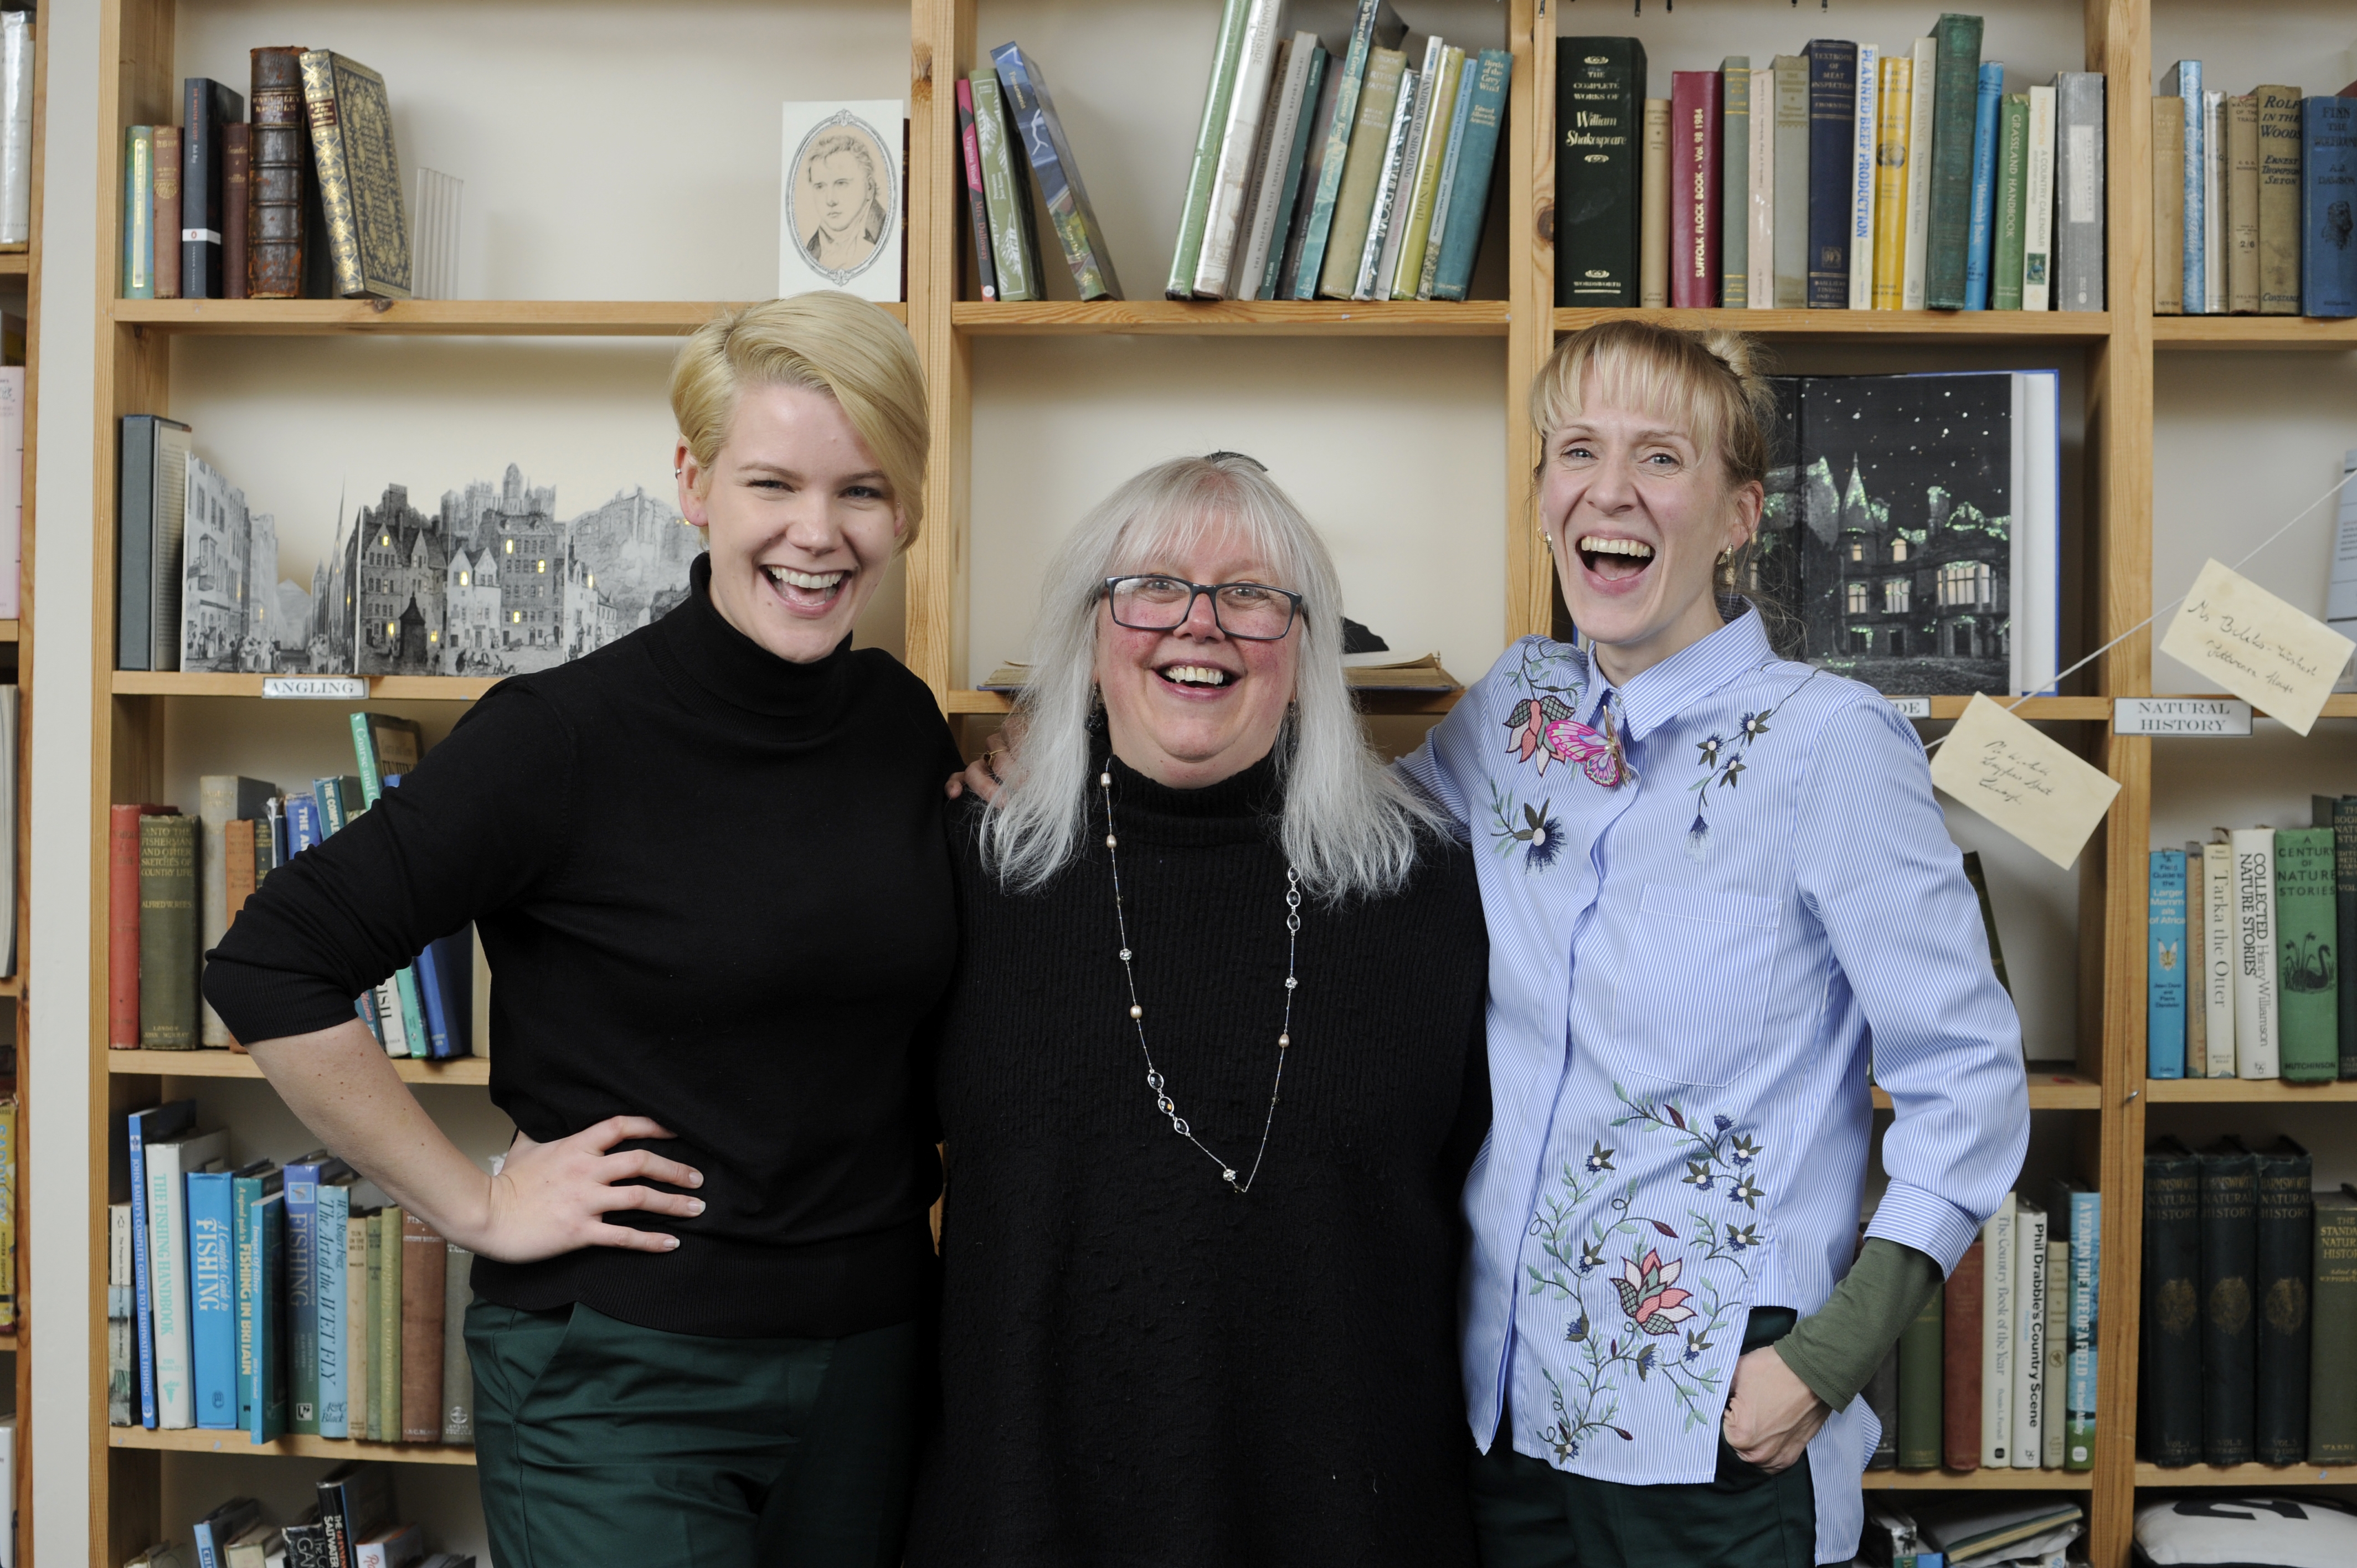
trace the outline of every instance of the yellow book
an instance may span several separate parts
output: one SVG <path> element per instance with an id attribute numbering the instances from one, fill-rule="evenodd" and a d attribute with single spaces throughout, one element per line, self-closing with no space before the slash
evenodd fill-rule
<path id="1" fill-rule="evenodd" d="M 1669 184 L 1671 100 L 1648 98 L 1643 103 L 1641 184 L 1640 306 L 1648 308 L 1666 308 L 1669 304 Z"/>
<path id="2" fill-rule="evenodd" d="M 1908 168 L 1911 129 L 1911 58 L 1884 58 L 1879 63 L 1876 157 L 1875 231 L 1872 308 L 1900 309 L 1904 284 L 1907 219 Z"/>
<path id="3" fill-rule="evenodd" d="M 1427 111 L 1425 134 L 1415 180 L 1414 192 L 1390 297 L 1398 301 L 1417 298 L 1442 173 L 1454 118 L 1454 110 L 1464 63 L 1464 49 L 1455 47 L 1444 48 Z"/>
<path id="4" fill-rule="evenodd" d="M 1388 135 L 1405 70 L 1405 54 L 1399 49 L 1377 48 L 1370 52 L 1335 205 L 1318 292 L 1322 297 L 1348 299 L 1352 295 L 1387 151 Z"/>

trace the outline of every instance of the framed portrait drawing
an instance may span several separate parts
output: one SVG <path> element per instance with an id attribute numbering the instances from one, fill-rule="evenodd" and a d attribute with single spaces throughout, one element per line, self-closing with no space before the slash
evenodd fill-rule
<path id="1" fill-rule="evenodd" d="M 900 101 L 787 102 L 783 106 L 782 175 L 778 295 L 781 297 L 816 289 L 838 289 L 877 302 L 899 302 L 903 295 L 905 115 Z"/>

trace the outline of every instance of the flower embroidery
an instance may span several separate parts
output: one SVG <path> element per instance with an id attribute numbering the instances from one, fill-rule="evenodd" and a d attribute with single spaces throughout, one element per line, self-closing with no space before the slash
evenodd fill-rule
<path id="1" fill-rule="evenodd" d="M 1713 787 L 1735 789 L 1748 766 L 1746 757 L 1751 746 L 1770 732 L 1770 718 L 1818 671 L 1813 670 L 1770 707 L 1741 714 L 1738 734 L 1730 737 L 1714 734 L 1697 744 L 1704 778 L 1689 788 L 1697 794 L 1696 813 L 1687 832 L 1686 849 L 1689 858 L 1699 865 L 1707 846 L 1709 829 L 1706 808 Z"/>
<path id="2" fill-rule="evenodd" d="M 1511 853 L 1517 843 L 1525 847 L 1525 871 L 1542 871 L 1552 865 L 1565 846 L 1561 822 L 1549 814 L 1551 802 L 1544 800 L 1534 807 L 1525 802 L 1519 804 L 1493 785 L 1491 802 L 1492 837 L 1501 854 Z"/>
<path id="3" fill-rule="evenodd" d="M 1679 1260 L 1663 1264 L 1657 1249 L 1649 1249 L 1641 1259 L 1625 1259 L 1623 1273 L 1613 1281 L 1625 1313 L 1641 1331 L 1652 1337 L 1676 1333 L 1678 1325 L 1696 1316 L 1695 1309 L 1684 1305 L 1692 1293 L 1673 1287 L 1684 1266 Z"/>
<path id="4" fill-rule="evenodd" d="M 1618 1151 L 1604 1148 L 1598 1141 L 1593 1144 L 1591 1153 L 1585 1162 L 1587 1170 L 1592 1173 L 1613 1169 L 1610 1157 Z"/>
<path id="5" fill-rule="evenodd" d="M 1511 734 L 1507 752 L 1525 763 L 1536 758 L 1542 778 L 1552 761 L 1577 762 L 1591 780 L 1610 789 L 1635 777 L 1635 770 L 1626 761 L 1609 704 L 1604 711 L 1604 728 L 1600 731 L 1576 721 L 1568 705 L 1554 694 L 1518 700 L 1504 723 Z"/>

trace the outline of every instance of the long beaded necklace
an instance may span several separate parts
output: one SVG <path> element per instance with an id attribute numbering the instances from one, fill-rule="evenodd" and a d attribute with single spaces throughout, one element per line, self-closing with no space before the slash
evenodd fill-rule
<path id="1" fill-rule="evenodd" d="M 1189 1142 L 1220 1167 L 1222 1178 L 1239 1196 L 1248 1193 L 1264 1160 L 1278 1100 L 1286 1059 L 1290 1045 L 1290 1009 L 1297 985 L 1295 969 L 1301 897 L 1297 871 L 1288 865 L 1286 892 L 1287 974 L 1284 983 L 1284 1017 L 1277 1041 L 1277 1065 L 1261 1140 L 1250 1170 L 1240 1178 L 1237 1169 L 1204 1144 L 1180 1112 L 1151 1056 L 1143 1025 L 1144 1010 L 1137 994 L 1118 871 L 1117 843 L 1111 790 L 1113 781 L 1108 759 L 1097 779 L 1104 803 L 1107 830 L 1104 842 L 1112 869 L 1116 919 L 1121 943 L 1119 954 L 1132 999 L 1129 1013 L 1146 1069 L 1146 1078 L 1158 1111 L 1168 1118 L 1174 1132 Z"/>

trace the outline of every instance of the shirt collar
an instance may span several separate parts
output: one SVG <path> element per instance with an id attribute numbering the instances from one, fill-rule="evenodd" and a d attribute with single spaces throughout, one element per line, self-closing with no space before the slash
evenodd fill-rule
<path id="1" fill-rule="evenodd" d="M 1743 674 L 1775 659 L 1758 610 L 1748 606 L 1742 614 L 1709 635 L 1641 671 L 1620 687 L 1611 688 L 1591 652 L 1590 664 L 1597 677 L 1585 707 L 1590 710 L 1609 693 L 1617 693 L 1616 714 L 1626 739 L 1637 741 Z"/>

